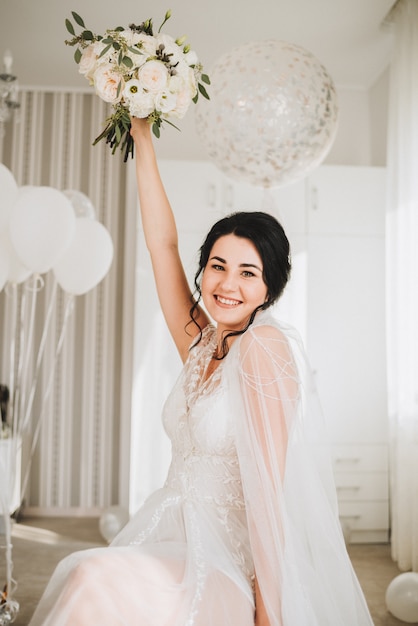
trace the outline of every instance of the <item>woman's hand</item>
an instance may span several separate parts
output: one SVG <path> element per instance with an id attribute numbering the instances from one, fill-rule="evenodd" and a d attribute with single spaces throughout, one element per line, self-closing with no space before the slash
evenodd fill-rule
<path id="1" fill-rule="evenodd" d="M 151 125 L 149 121 L 145 118 L 131 117 L 131 128 L 130 133 L 136 145 L 140 145 L 142 141 L 151 138 Z"/>

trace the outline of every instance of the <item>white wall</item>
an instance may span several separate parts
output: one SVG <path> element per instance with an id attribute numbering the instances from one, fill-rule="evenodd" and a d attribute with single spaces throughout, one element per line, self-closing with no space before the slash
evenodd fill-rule
<path id="1" fill-rule="evenodd" d="M 337 87 L 340 113 L 338 132 L 334 144 L 323 163 L 330 165 L 381 166 L 386 165 L 386 147 L 388 96 L 388 71 L 385 71 L 369 89 L 357 88 Z M 163 128 L 161 139 L 156 144 L 158 156 L 163 159 L 208 160 L 205 148 L 200 141 L 195 128 L 195 112 L 193 108 L 184 119 L 178 125 L 181 133 L 170 127 Z"/>

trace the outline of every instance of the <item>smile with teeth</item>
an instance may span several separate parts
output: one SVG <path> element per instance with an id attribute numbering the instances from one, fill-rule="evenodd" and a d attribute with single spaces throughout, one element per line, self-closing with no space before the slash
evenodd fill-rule
<path id="1" fill-rule="evenodd" d="M 223 296 L 216 295 L 215 298 L 219 303 L 224 305 L 231 306 L 237 306 L 241 303 L 239 302 L 241 301 L 232 299 L 221 297 Z"/>

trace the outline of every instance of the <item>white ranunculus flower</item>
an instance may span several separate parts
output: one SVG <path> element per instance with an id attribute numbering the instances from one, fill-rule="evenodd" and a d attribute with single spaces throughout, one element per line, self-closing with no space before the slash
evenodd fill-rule
<path id="1" fill-rule="evenodd" d="M 162 113 L 165 114 L 172 112 L 175 108 L 177 103 L 177 95 L 168 91 L 163 91 L 156 96 L 155 101 L 155 108 Z"/>
<path id="2" fill-rule="evenodd" d="M 155 93 L 160 92 L 166 88 L 169 76 L 167 68 L 163 62 L 156 60 L 151 60 L 140 67 L 138 71 L 138 79 L 141 83 L 143 89 Z"/>
<path id="3" fill-rule="evenodd" d="M 184 79 L 183 78 L 180 74 L 176 74 L 169 77 L 168 85 L 169 91 L 173 93 L 177 93 L 184 89 L 185 83 Z"/>
<path id="4" fill-rule="evenodd" d="M 184 54 L 184 55 L 186 62 L 189 66 L 198 64 L 198 59 L 197 55 L 194 50 L 190 50 L 190 51 Z"/>
<path id="5" fill-rule="evenodd" d="M 121 75 L 115 72 L 108 66 L 98 66 L 95 72 L 93 78 L 97 95 L 103 100 L 112 104 L 116 104 L 121 100 L 124 87 L 124 81 Z M 120 91 L 118 96 L 118 88 L 120 84 Z"/>
<path id="6" fill-rule="evenodd" d="M 142 91 L 135 94 L 131 94 L 127 103 L 129 110 L 130 114 L 135 117 L 140 118 L 146 118 L 151 113 L 155 110 L 155 105 L 154 96 L 150 93 L 144 92 Z"/>

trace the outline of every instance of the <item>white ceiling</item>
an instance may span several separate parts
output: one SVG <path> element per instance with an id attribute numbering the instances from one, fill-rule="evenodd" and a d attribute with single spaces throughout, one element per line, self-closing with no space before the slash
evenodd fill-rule
<path id="1" fill-rule="evenodd" d="M 73 49 L 63 44 L 68 34 L 63 23 L 73 9 L 84 18 L 87 27 L 97 33 L 103 33 L 105 29 L 141 22 L 152 16 L 155 26 L 159 26 L 167 9 L 172 9 L 172 16 L 163 31 L 175 37 L 185 34 L 208 72 L 218 57 L 233 47 L 252 41 L 271 39 L 283 40 L 305 47 L 322 62 L 340 87 L 355 88 L 369 88 L 387 66 L 390 58 L 391 41 L 390 34 L 381 28 L 381 24 L 395 0 L 163 0 L 121 1 L 85 0 L 0 0 L 0 60 L 7 47 L 13 52 L 13 69 L 23 86 L 88 88 L 85 80 L 79 75 L 73 59 Z"/>

